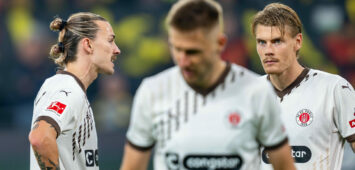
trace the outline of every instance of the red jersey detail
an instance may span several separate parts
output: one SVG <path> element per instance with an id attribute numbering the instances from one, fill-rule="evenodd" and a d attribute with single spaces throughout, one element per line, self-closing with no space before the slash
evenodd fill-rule
<path id="1" fill-rule="evenodd" d="M 307 123 L 309 121 L 310 117 L 311 116 L 307 113 L 302 113 L 299 117 L 300 122 L 305 123 Z"/>
<path id="2" fill-rule="evenodd" d="M 235 126 L 236 125 L 238 125 L 240 121 L 240 119 L 241 119 L 239 114 L 237 113 L 231 113 L 228 118 L 230 123 Z"/>
<path id="3" fill-rule="evenodd" d="M 57 101 L 53 102 L 52 102 L 50 106 L 47 107 L 48 110 L 52 110 L 58 113 L 58 114 L 62 114 L 66 107 L 66 105 Z"/>
<path id="4" fill-rule="evenodd" d="M 353 128 L 355 127 L 355 119 L 350 121 L 349 120 L 350 127 Z"/>

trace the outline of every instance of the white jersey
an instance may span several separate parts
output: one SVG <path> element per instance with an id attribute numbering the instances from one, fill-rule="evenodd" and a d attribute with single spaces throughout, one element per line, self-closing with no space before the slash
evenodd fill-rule
<path id="1" fill-rule="evenodd" d="M 40 120 L 45 120 L 53 126 L 57 132 L 58 136 L 56 141 L 57 143 L 59 155 L 59 165 L 62 170 L 78 169 L 99 170 L 98 159 L 98 151 L 97 136 L 93 114 L 91 107 L 87 99 L 83 84 L 73 75 L 67 72 L 61 71 L 54 76 L 46 80 L 39 91 L 34 103 L 34 107 L 32 125 L 33 126 L 34 122 Z M 31 151 L 30 170 L 40 170 L 32 148 Z"/>
<path id="2" fill-rule="evenodd" d="M 281 117 L 289 135 L 289 143 L 292 147 L 292 154 L 294 158 L 297 169 L 302 170 L 340 170 L 343 157 L 343 151 L 345 139 L 351 142 L 355 141 L 355 93 L 353 87 L 344 79 L 339 76 L 330 74 L 322 71 L 310 69 L 304 69 L 300 76 L 287 88 L 283 92 L 278 91 L 278 99 L 280 100 L 283 113 Z M 271 164 L 266 164 L 267 160 L 263 152 L 262 169 L 272 169 Z M 266 75 L 263 79 L 266 80 Z"/>
<path id="3" fill-rule="evenodd" d="M 225 169 L 250 170 L 259 168 L 260 152 L 260 144 L 272 149 L 283 145 L 287 140 L 279 115 L 281 111 L 271 85 L 262 80 L 259 76 L 240 66 L 229 64 L 216 85 L 206 91 L 194 90 L 184 80 L 177 65 L 152 77 L 144 79 L 137 92 L 134 101 L 130 125 L 127 135 L 128 143 L 137 149 L 151 149 L 155 144 L 154 170 L 197 169 Z"/>

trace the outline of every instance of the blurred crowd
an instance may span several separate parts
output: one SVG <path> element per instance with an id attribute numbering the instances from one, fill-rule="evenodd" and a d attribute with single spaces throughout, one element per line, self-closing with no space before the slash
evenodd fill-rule
<path id="1" fill-rule="evenodd" d="M 111 22 L 117 37 L 116 42 L 123 53 L 118 57 L 115 76 L 100 76 L 88 90 L 87 94 L 92 104 L 99 131 L 110 131 L 128 126 L 132 98 L 136 89 L 143 78 L 173 65 L 169 51 L 164 23 L 165 16 L 173 0 L 23 0 L 0 0 L 0 111 L 1 115 L 0 128 L 29 129 L 32 116 L 33 101 L 43 81 L 55 73 L 57 68 L 48 57 L 50 47 L 57 42 L 55 33 L 49 31 L 49 24 L 56 15 L 67 19 L 71 13 L 82 11 L 90 11 L 102 15 Z M 304 25 L 304 43 L 300 55 L 301 63 L 306 66 L 340 74 L 355 86 L 355 0 L 284 0 L 280 2 L 290 5 L 299 14 Z M 228 39 L 228 45 L 222 57 L 226 60 L 239 64 L 259 73 L 263 74 L 259 59 L 255 49 L 255 42 L 250 30 L 250 21 L 253 14 L 272 1 L 266 0 L 219 0 L 224 8 L 225 28 Z"/>

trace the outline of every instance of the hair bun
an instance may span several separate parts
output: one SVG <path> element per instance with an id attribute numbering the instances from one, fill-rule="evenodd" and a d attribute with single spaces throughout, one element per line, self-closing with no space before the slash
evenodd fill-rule
<path id="1" fill-rule="evenodd" d="M 65 49 L 65 47 L 63 43 L 61 42 L 60 42 L 58 44 L 57 43 L 58 49 L 60 53 L 64 53 Z"/>
<path id="2" fill-rule="evenodd" d="M 62 20 L 62 21 L 59 27 L 59 31 L 63 30 L 67 24 L 67 21 L 66 20 Z"/>
<path id="3" fill-rule="evenodd" d="M 60 31 L 64 29 L 67 24 L 67 21 L 62 19 L 58 17 L 54 19 L 50 24 L 50 29 L 54 31 Z"/>

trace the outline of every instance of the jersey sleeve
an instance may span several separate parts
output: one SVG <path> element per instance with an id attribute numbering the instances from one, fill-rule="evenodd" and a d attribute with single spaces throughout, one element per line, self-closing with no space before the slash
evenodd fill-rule
<path id="1" fill-rule="evenodd" d="M 260 92 L 261 96 L 253 100 L 259 100 L 258 104 L 253 107 L 257 108 L 258 118 L 258 134 L 257 138 L 262 145 L 267 149 L 274 149 L 282 145 L 287 142 L 287 136 L 282 122 L 280 117 L 281 111 L 280 105 L 277 99 L 276 95 L 270 85 L 268 83 L 267 88 L 263 88 L 263 92 Z"/>
<path id="2" fill-rule="evenodd" d="M 63 132 L 73 129 L 75 125 L 76 119 L 76 115 L 73 108 L 75 106 L 81 105 L 76 102 L 72 100 L 75 98 L 73 94 L 69 95 L 65 92 L 70 90 L 65 90 L 61 89 L 54 92 L 55 93 L 44 94 L 43 97 L 38 97 L 34 107 L 34 116 L 33 118 L 35 121 L 44 120 L 53 126 L 57 132 L 57 137 Z"/>
<path id="3" fill-rule="evenodd" d="M 147 150 L 152 148 L 155 144 L 155 140 L 152 133 L 153 127 L 152 119 L 152 115 L 151 111 L 153 107 L 150 98 L 151 94 L 146 80 L 144 80 L 138 89 L 134 98 L 132 111 L 131 114 L 131 118 L 129 128 L 127 134 L 127 140 L 130 145 L 139 150 Z"/>
<path id="4" fill-rule="evenodd" d="M 337 83 L 334 90 L 334 94 L 335 108 L 334 107 L 335 114 L 334 112 L 335 118 L 335 123 L 341 135 L 349 141 L 347 142 L 354 142 L 355 140 L 355 93 L 354 89 L 350 83 L 345 80 L 346 79 L 341 78 Z"/>

